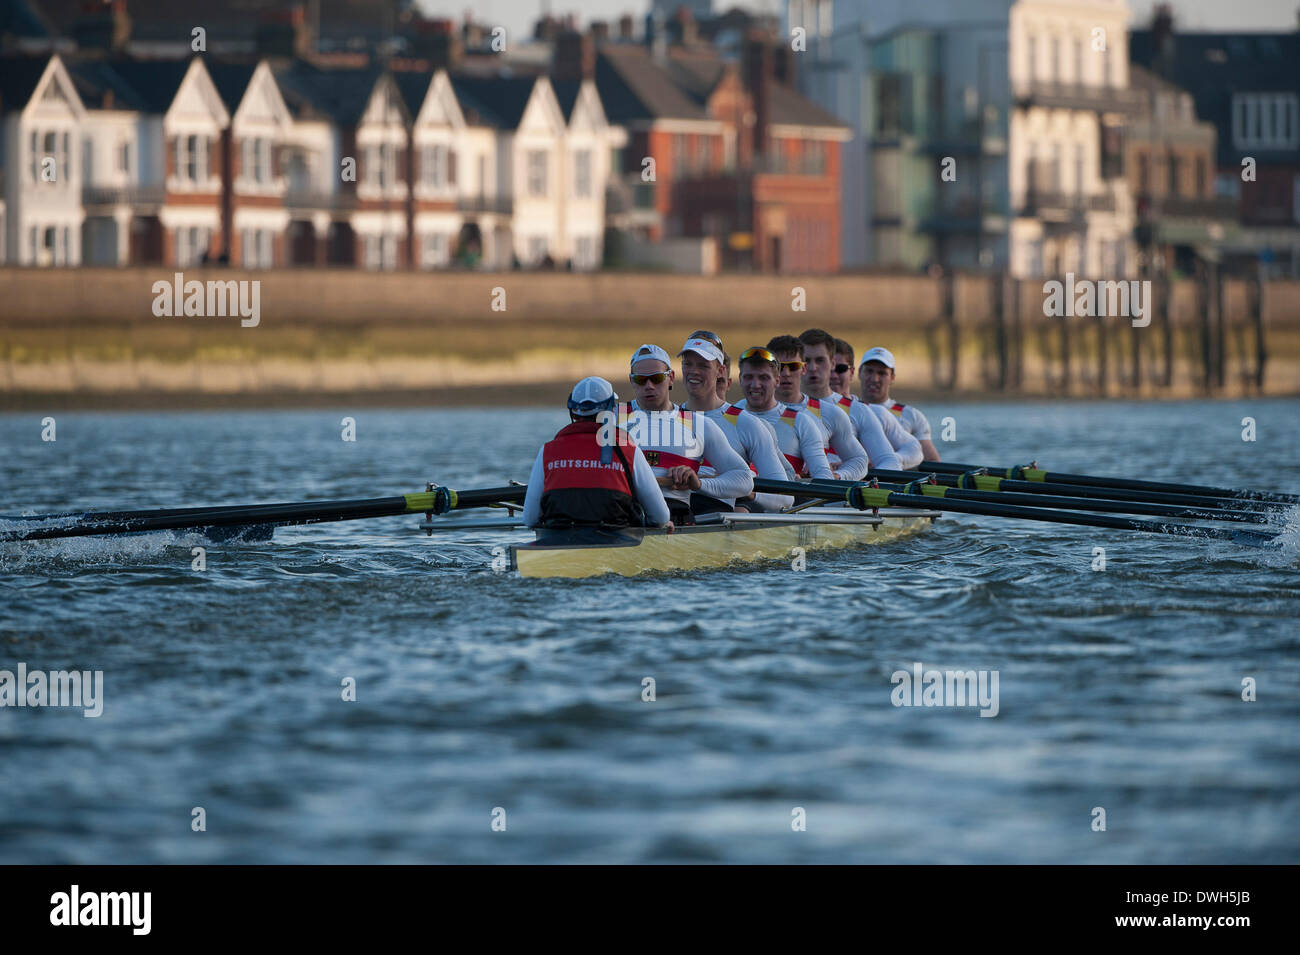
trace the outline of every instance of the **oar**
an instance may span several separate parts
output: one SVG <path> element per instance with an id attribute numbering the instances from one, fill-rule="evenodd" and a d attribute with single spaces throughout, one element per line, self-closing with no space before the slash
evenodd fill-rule
<path id="1" fill-rule="evenodd" d="M 762 492 L 845 501 L 851 506 L 861 509 L 892 507 L 922 508 L 1072 525 L 1101 527 L 1189 537 L 1219 539 L 1259 546 L 1270 544 L 1274 536 L 1250 530 L 1218 528 L 1174 523 L 1163 523 L 1099 514 L 1091 514 L 976 501 L 942 498 L 890 490 L 857 483 L 821 481 L 816 485 L 757 478 L 754 482 L 755 489 Z M 843 489 L 828 486 L 843 483 Z"/>
<path id="2" fill-rule="evenodd" d="M 56 527 L 36 527 L 0 532 L 0 542 L 7 542 L 128 533 L 142 531 L 250 524 L 304 524 L 345 521 L 422 512 L 445 513 L 450 510 L 486 506 L 505 501 L 521 501 L 527 487 L 516 485 L 508 487 L 460 491 L 439 487 L 420 493 L 365 499 L 145 511 L 88 513 L 82 515 L 78 523 Z"/>
<path id="3" fill-rule="evenodd" d="M 974 487 L 964 487 L 957 476 L 890 471 L 871 471 L 868 477 L 875 477 L 891 490 L 904 490 L 904 486 L 920 485 L 919 491 L 925 495 L 1036 507 L 1067 508 L 1086 511 L 1149 515 L 1263 524 L 1269 522 L 1269 514 L 1254 510 L 1226 509 L 1220 506 L 1198 507 L 1142 501 L 1110 499 L 1108 494 L 1094 489 L 1082 488 L 1092 493 L 1081 495 L 1065 492 L 1057 494 L 1037 490 L 1032 493 L 1018 493 L 995 483 L 989 491 L 977 483 Z M 1070 485 L 1048 484 L 1043 487 L 1069 489 Z M 1209 499 L 1220 505 L 1227 502 L 1223 499 Z M 1011 482 L 1007 479 L 990 478 L 994 482 Z"/>
<path id="4" fill-rule="evenodd" d="M 1099 487 L 1110 487 L 1133 490 L 1265 501 L 1276 504 L 1300 504 L 1300 494 L 1248 489 L 1236 489 L 1197 485 L 1148 481 L 1124 478 L 1051 472 L 1033 467 L 1020 467 L 1006 468 L 959 464 L 948 462 L 922 462 L 917 468 L 921 471 L 952 474 L 977 470 L 983 467 L 989 474 L 1009 478 Z"/>
<path id="5" fill-rule="evenodd" d="M 931 478 L 946 486 L 987 491 L 1010 491 L 1038 495 L 1059 495 L 1071 497 L 1168 504 L 1189 508 L 1222 508 L 1228 505 L 1239 511 L 1271 512 L 1278 506 L 1263 501 L 1132 490 L 1114 488 L 1019 480 L 974 472 L 950 473 L 883 470 L 872 469 L 867 476 L 885 481 L 906 483 Z"/>

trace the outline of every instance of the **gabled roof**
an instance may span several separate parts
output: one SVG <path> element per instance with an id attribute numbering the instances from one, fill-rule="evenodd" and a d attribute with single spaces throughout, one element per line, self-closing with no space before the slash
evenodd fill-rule
<path id="1" fill-rule="evenodd" d="M 114 88 L 115 94 L 129 101 L 133 107 L 149 113 L 165 114 L 171 107 L 190 66 L 190 60 L 135 60 L 122 58 L 99 61 L 98 67 L 88 60 L 78 62 L 77 75 L 85 82 L 104 88 Z"/>
<path id="2" fill-rule="evenodd" d="M 89 109 L 110 108 L 141 111 L 150 111 L 149 103 L 115 71 L 109 62 L 101 59 L 76 60 L 71 58 L 65 61 L 78 94 Z M 110 92 L 112 107 L 107 105 Z"/>
<path id="3" fill-rule="evenodd" d="M 246 93 L 256 68 L 257 63 L 236 63 L 209 59 L 205 63 L 214 85 L 227 109 L 233 115 L 237 111 Z"/>
<path id="4" fill-rule="evenodd" d="M 1172 38 L 1172 55 L 1166 60 L 1158 58 L 1154 34 L 1149 29 L 1130 32 L 1129 56 L 1132 63 L 1148 67 L 1193 95 L 1198 116 L 1213 123 L 1219 130 L 1218 163 L 1234 164 L 1242 154 L 1232 146 L 1232 103 L 1235 93 L 1300 92 L 1300 33 L 1175 33 Z M 1268 151 L 1252 150 L 1252 155 Z"/>
<path id="5" fill-rule="evenodd" d="M 54 38 L 55 32 L 40 10 L 27 0 L 0 0 L 0 37 L 11 37 L 26 40 L 48 40 Z"/>
<path id="6" fill-rule="evenodd" d="M 21 111 L 28 105 L 39 81 L 51 59 L 49 54 L 37 56 L 25 56 L 13 55 L 0 57 L 0 112 Z"/>
<path id="7" fill-rule="evenodd" d="M 582 88 L 582 81 L 576 80 L 558 80 L 552 79 L 551 84 L 564 117 L 566 124 L 570 121 Z"/>
<path id="8" fill-rule="evenodd" d="M 773 81 L 769 88 L 769 124 L 812 127 L 836 127 L 848 129 L 847 124 L 806 98 L 796 91 L 780 83 Z"/>
<path id="9" fill-rule="evenodd" d="M 453 89 L 468 123 L 472 125 L 488 125 L 504 129 L 514 129 L 519 126 L 537 80 L 534 76 L 501 76 L 489 77 L 457 73 L 450 76 Z"/>
<path id="10" fill-rule="evenodd" d="M 706 107 L 708 100 L 726 74 L 727 63 L 711 51 L 709 54 L 685 53 L 671 56 L 665 64 L 670 76 L 678 87 L 702 107 Z"/>
<path id="11" fill-rule="evenodd" d="M 597 59 L 595 79 L 606 114 L 611 122 L 618 123 L 641 120 L 667 119 L 708 120 L 708 116 L 701 105 L 679 87 L 667 70 L 642 48 L 630 45 L 609 45 L 600 50 Z"/>
<path id="12" fill-rule="evenodd" d="M 431 86 L 433 77 L 432 72 L 424 72 L 402 71 L 391 74 L 408 111 L 412 118 L 418 117 Z"/>
<path id="13" fill-rule="evenodd" d="M 317 117 L 334 120 L 344 124 L 355 124 L 362 118 L 382 71 L 377 67 L 322 69 L 303 61 L 296 61 L 273 72 L 290 112 L 298 119 Z"/>

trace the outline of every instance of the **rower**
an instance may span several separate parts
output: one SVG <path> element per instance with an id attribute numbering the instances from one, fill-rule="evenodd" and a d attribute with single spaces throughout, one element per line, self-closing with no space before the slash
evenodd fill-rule
<path id="1" fill-rule="evenodd" d="M 668 354 L 657 345 L 647 344 L 639 347 L 631 358 L 629 379 L 635 388 L 636 401 L 620 406 L 620 423 L 645 453 L 675 523 L 693 523 L 692 512 L 731 511 L 737 498 L 748 496 L 753 490 L 753 475 L 744 459 L 734 451 L 717 424 L 705 416 L 675 407 L 668 396 L 675 379 Z M 698 471 L 705 458 L 709 461 L 714 475 L 701 478 Z"/>
<path id="2" fill-rule="evenodd" d="M 842 339 L 836 338 L 829 383 L 834 393 L 840 395 L 839 404 L 847 410 L 855 403 L 869 409 L 876 414 L 886 437 L 897 455 L 904 470 L 914 470 L 924 459 L 923 450 L 919 441 L 903 428 L 897 417 L 881 406 L 863 402 L 854 393 L 854 351 L 851 345 Z"/>
<path id="3" fill-rule="evenodd" d="M 571 422 L 542 447 L 534 462 L 527 485 L 523 511 L 523 522 L 530 527 L 559 527 L 592 526 L 621 527 L 651 525 L 672 528 L 669 512 L 646 457 L 622 429 L 613 428 L 617 397 L 610 383 L 603 378 L 589 377 L 578 382 L 567 401 Z"/>
<path id="4" fill-rule="evenodd" d="M 778 448 L 789 465 L 786 477 L 791 480 L 806 472 L 816 479 L 830 479 L 835 476 L 825 453 L 825 432 L 818 419 L 810 412 L 784 406 L 776 397 L 780 376 L 788 375 L 797 380 L 802 362 L 793 360 L 791 370 L 782 369 L 775 354 L 763 346 L 754 346 L 741 353 L 738 363 L 741 385 L 745 397 L 736 405 L 763 421 L 774 433 Z"/>
<path id="5" fill-rule="evenodd" d="M 918 440 L 922 448 L 925 461 L 940 461 L 940 456 L 931 439 L 930 426 L 925 416 L 917 408 L 894 401 L 890 394 L 895 375 L 895 359 L 891 352 L 882 347 L 873 347 L 864 354 L 859 369 L 862 400 L 878 406 L 896 416 L 904 429 Z"/>
<path id="6" fill-rule="evenodd" d="M 688 341 L 694 339 L 704 339 L 714 344 L 722 355 L 722 368 L 717 381 L 717 396 L 720 401 L 725 403 L 732 383 L 731 374 L 731 358 L 724 348 L 720 337 L 714 332 L 707 330 L 698 330 L 688 335 Z"/>
<path id="7" fill-rule="evenodd" d="M 830 394 L 820 397 L 803 393 L 801 386 L 806 366 L 804 345 L 799 339 L 789 335 L 773 337 L 765 347 L 777 357 L 780 368 L 775 398 L 787 407 L 811 413 L 817 420 L 824 435 L 824 447 L 836 479 L 857 481 L 864 478 L 868 469 L 868 456 L 855 434 L 854 424 L 840 407 L 832 401 L 822 400 Z M 822 365 L 830 363 L 828 352 Z M 822 376 L 824 380 L 826 368 L 822 367 Z"/>
<path id="8" fill-rule="evenodd" d="M 806 395 L 821 402 L 823 408 L 835 407 L 850 424 L 851 433 L 865 450 L 871 468 L 902 470 L 902 465 L 877 418 L 865 405 L 855 409 L 850 401 L 846 406 L 842 402 L 842 396 L 831 390 L 830 378 L 836 339 L 822 329 L 808 329 L 799 336 L 805 363 L 802 381 Z M 831 454 L 840 438 L 832 434 Z M 865 470 L 854 479 L 865 478 Z"/>
<path id="9" fill-rule="evenodd" d="M 718 393 L 716 386 L 725 358 L 725 352 L 707 338 L 693 338 L 686 341 L 679 353 L 688 399 L 681 407 L 705 416 L 716 423 L 734 450 L 744 458 L 751 471 L 761 478 L 783 481 L 789 478 L 774 436 L 768 425 L 740 407 L 726 402 Z M 750 499 L 741 499 L 736 509 L 760 511 L 775 511 L 792 506 L 795 501 L 792 496 L 757 493 Z M 701 464 L 700 477 L 710 477 L 717 474 L 708 460 Z M 695 499 L 699 495 L 692 495 L 692 510 L 700 513 Z"/>

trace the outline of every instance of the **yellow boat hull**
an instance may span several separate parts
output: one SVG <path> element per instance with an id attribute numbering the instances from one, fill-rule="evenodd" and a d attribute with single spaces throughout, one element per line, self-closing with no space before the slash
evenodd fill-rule
<path id="1" fill-rule="evenodd" d="M 655 529 L 645 531 L 638 542 L 611 544 L 554 544 L 535 542 L 510 548 L 512 565 L 523 577 L 548 578 L 582 578 L 612 574 L 620 576 L 715 569 L 768 560 L 788 560 L 814 552 L 886 543 L 913 536 L 931 524 L 938 512 L 880 510 L 881 520 L 873 524 L 870 514 L 857 513 L 857 522 L 843 509 L 837 509 L 834 523 L 817 521 L 816 513 L 801 512 L 807 523 L 764 522 L 756 514 L 749 523 L 700 525 L 681 528 L 671 535 Z"/>

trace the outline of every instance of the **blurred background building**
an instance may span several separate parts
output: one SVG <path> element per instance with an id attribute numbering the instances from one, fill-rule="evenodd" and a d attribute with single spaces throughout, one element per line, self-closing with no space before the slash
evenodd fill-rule
<path id="1" fill-rule="evenodd" d="M 153 0 L 0 0 L 0 262 L 21 265 L 228 264 L 239 267 L 656 269 L 819 273 L 862 269 L 1007 272 L 1013 276 L 1191 274 L 1203 263 L 1297 277 L 1300 267 L 1300 32 L 1180 33 L 1174 9 L 1161 5 L 1147 28 L 1133 29 L 1127 0 L 791 0 L 760 8 L 714 9 L 708 0 L 654 0 L 609 22 L 552 16 L 543 4 L 528 36 L 507 36 L 469 13 L 460 21 L 427 17 L 409 0 L 200 0 L 180 6 Z"/>

